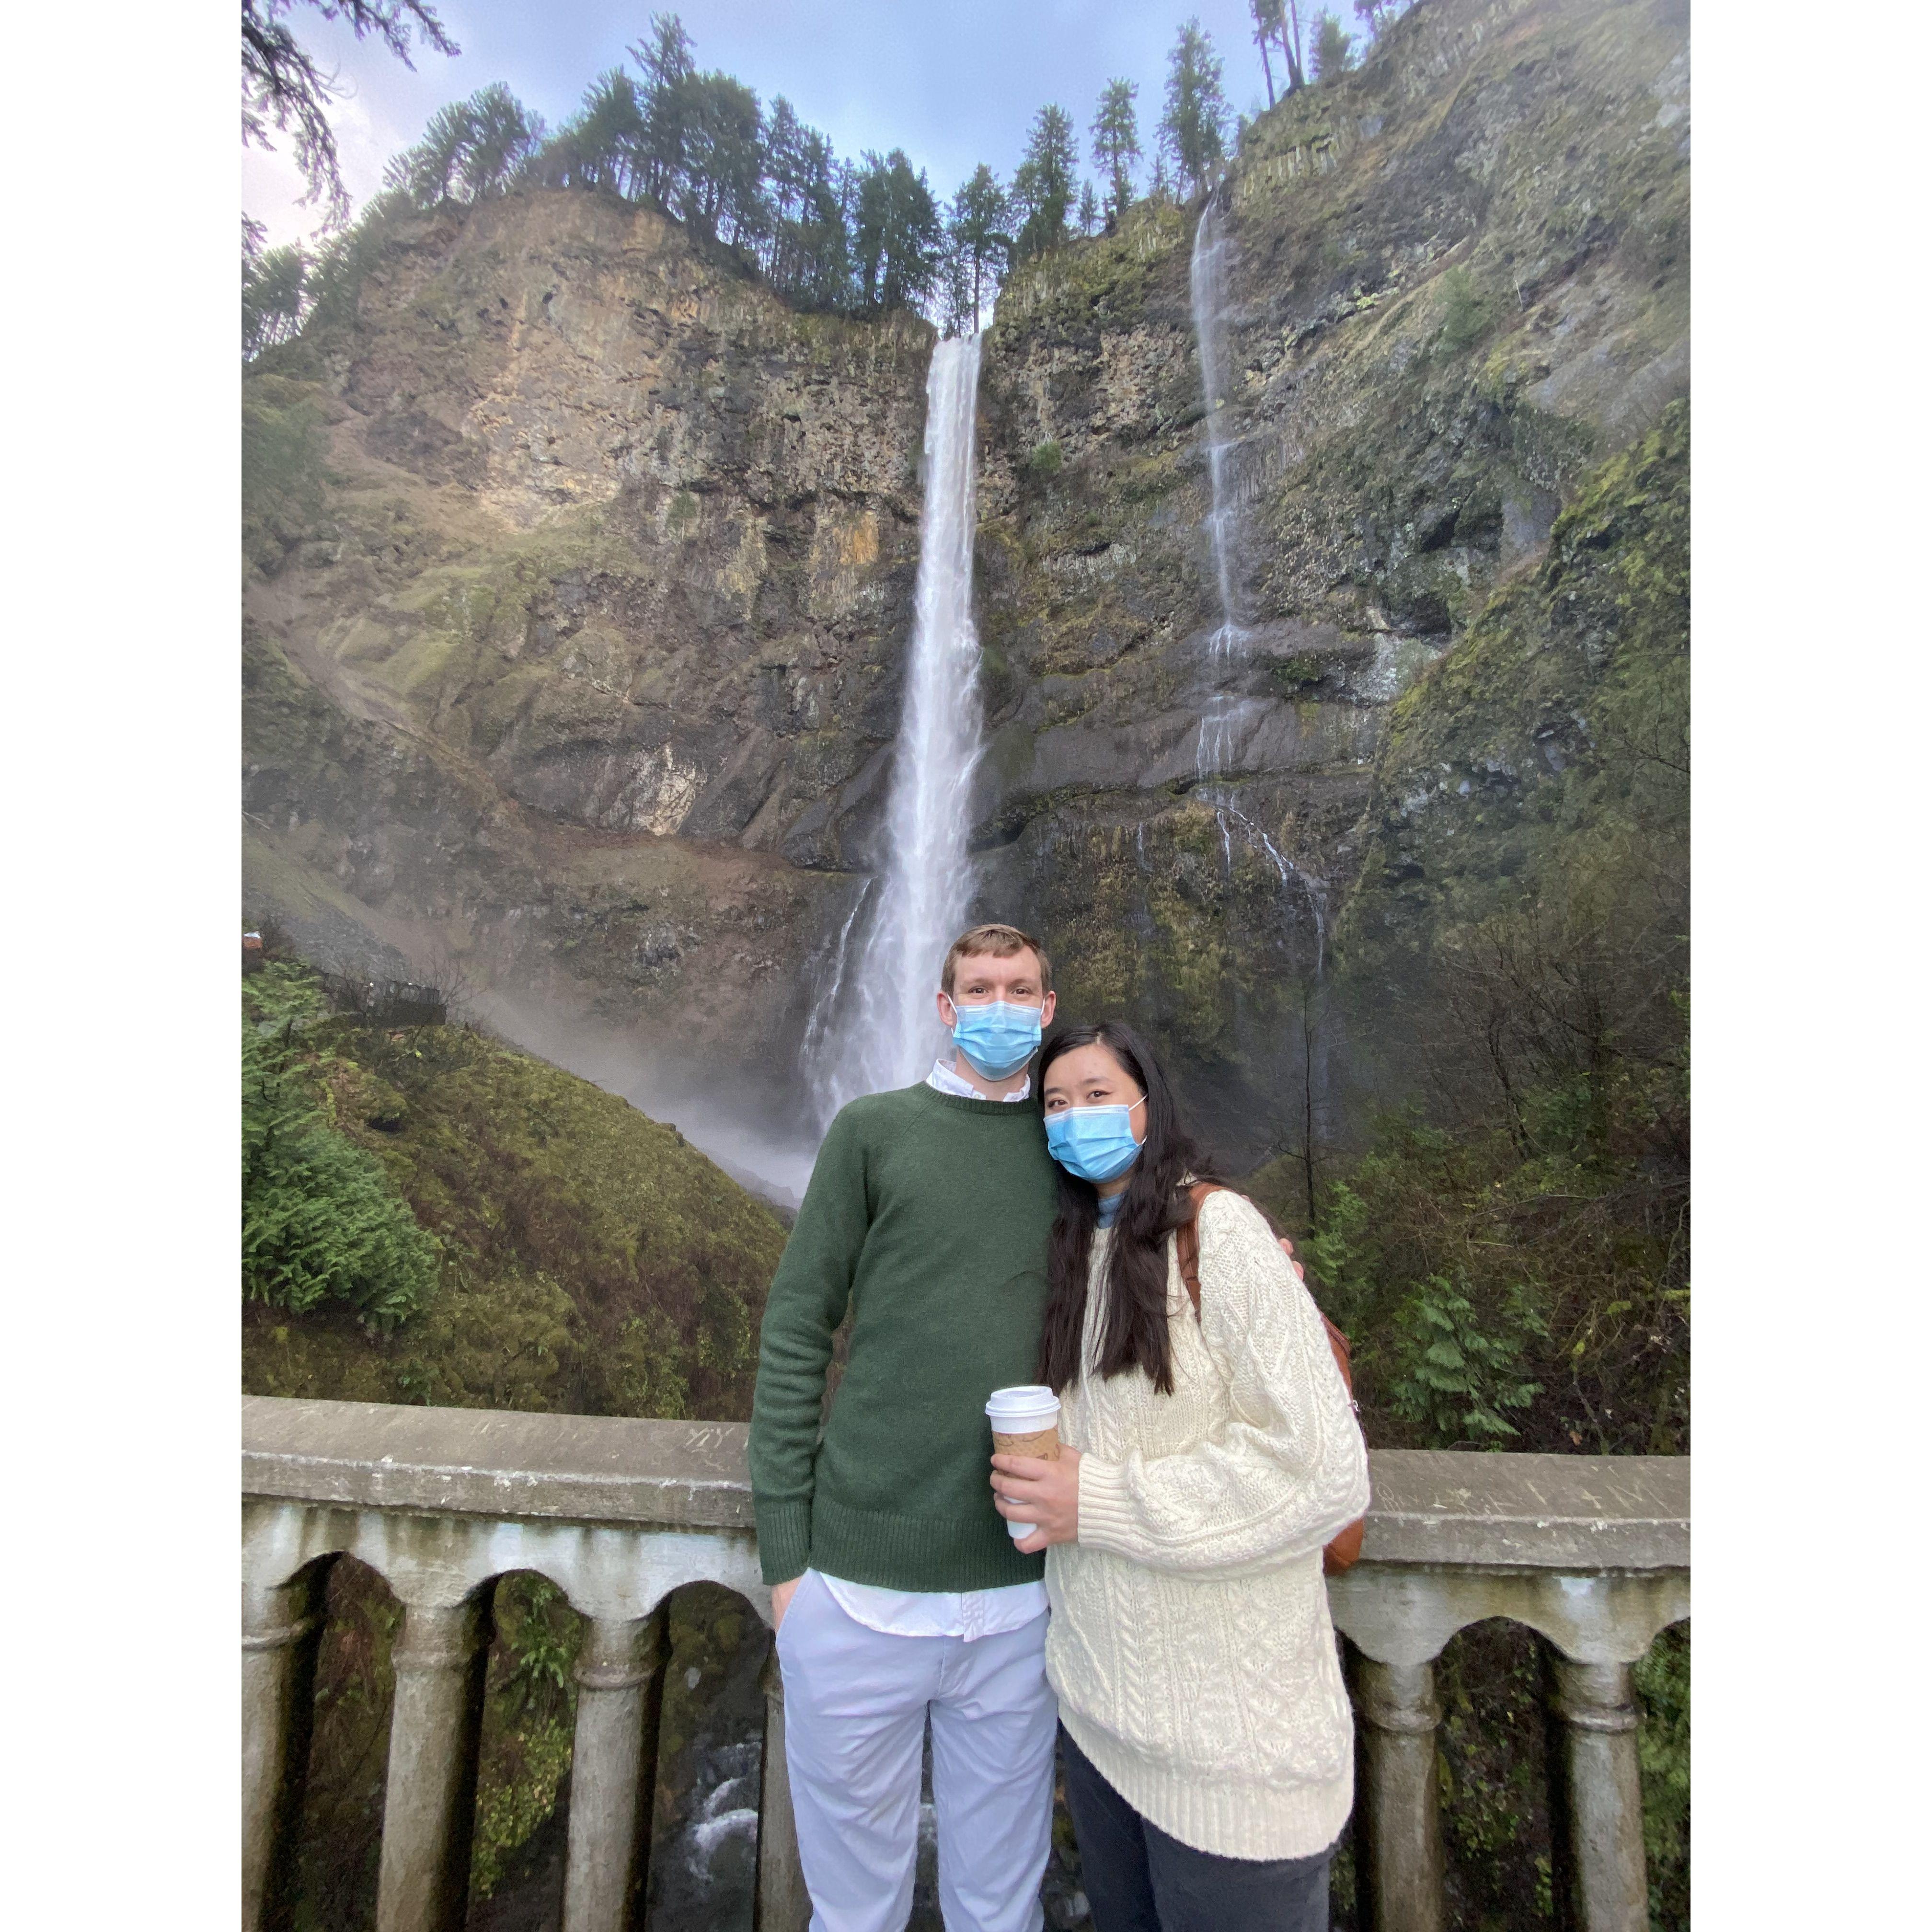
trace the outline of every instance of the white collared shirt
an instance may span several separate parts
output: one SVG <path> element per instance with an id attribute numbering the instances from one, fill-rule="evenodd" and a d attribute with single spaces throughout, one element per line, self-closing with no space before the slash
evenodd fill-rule
<path id="1" fill-rule="evenodd" d="M 963 1592 L 905 1592 L 861 1584 L 820 1574 L 835 1600 L 855 1621 L 881 1634 L 921 1636 L 954 1636 L 969 1640 L 1018 1629 L 1046 1612 L 1049 1604 L 1042 1581 Z M 940 1092 L 962 1097 L 984 1097 L 952 1064 L 943 1058 L 936 1060 L 926 1084 Z M 1005 1100 L 1017 1102 L 1030 1097 L 1030 1077 Z"/>

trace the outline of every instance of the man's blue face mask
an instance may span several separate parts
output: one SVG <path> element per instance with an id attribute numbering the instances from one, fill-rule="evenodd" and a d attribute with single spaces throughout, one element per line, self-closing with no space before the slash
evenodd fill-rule
<path id="1" fill-rule="evenodd" d="M 1042 1035 L 1042 1007 L 996 1001 L 955 1006 L 956 1019 L 951 1034 L 957 1049 L 984 1078 L 1002 1079 L 1018 1071 L 1039 1048 Z"/>
<path id="2" fill-rule="evenodd" d="M 1046 1117 L 1046 1125 L 1048 1149 L 1052 1158 L 1071 1174 L 1096 1184 L 1117 1179 L 1131 1167 L 1140 1154 L 1140 1145 L 1132 1133 L 1131 1116 L 1134 1109 L 1144 1104 L 1144 1096 L 1130 1105 L 1118 1104 L 1064 1109 Z"/>

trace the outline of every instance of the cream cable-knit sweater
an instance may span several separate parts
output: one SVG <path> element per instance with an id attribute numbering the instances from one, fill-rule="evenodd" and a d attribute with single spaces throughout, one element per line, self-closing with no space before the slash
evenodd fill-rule
<path id="1" fill-rule="evenodd" d="M 1062 1438 L 1080 1450 L 1078 1540 L 1047 1552 L 1046 1582 L 1052 1604 L 1046 1664 L 1066 1729 L 1096 1768 L 1142 1815 L 1188 1846 L 1226 1856 L 1270 1860 L 1314 1855 L 1336 1839 L 1352 1804 L 1352 1728 L 1323 1585 L 1321 1552 L 1325 1541 L 1366 1510 L 1370 1490 L 1364 1440 L 1317 1311 L 1257 1210 L 1224 1191 L 1208 1196 L 1200 1212 L 1201 1319 L 1198 1327 L 1169 1243 L 1168 1300 L 1174 1392 L 1162 1396 L 1138 1370 L 1102 1381 L 1090 1374 L 1102 1316 L 1108 1234 L 1094 1240 L 1081 1378 L 1063 1394 Z"/>

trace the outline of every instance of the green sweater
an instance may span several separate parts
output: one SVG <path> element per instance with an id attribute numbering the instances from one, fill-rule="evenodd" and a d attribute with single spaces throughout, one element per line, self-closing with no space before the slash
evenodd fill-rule
<path id="1" fill-rule="evenodd" d="M 764 1576 L 772 1584 L 796 1577 L 808 1566 L 850 1581 L 911 1591 L 952 1592 L 1017 1584 L 1042 1576 L 1043 1557 L 1016 1552 L 989 1489 L 991 1431 L 982 1406 L 994 1388 L 1033 1382 L 1046 1292 L 1046 1242 L 1056 1208 L 1053 1168 L 1036 1111 L 1029 1105 L 951 1096 L 924 1085 L 862 1097 L 838 1113 L 820 1149 L 800 1214 L 774 1279 L 763 1322 L 748 1455 Z M 849 1361 L 820 1441 L 820 1419 L 834 1334 L 850 1305 Z"/>

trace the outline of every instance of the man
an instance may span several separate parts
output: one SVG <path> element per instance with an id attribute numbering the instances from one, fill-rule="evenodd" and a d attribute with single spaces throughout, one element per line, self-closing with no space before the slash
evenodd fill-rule
<path id="1" fill-rule="evenodd" d="M 754 1500 L 785 1688 L 787 1757 L 813 1932 L 902 1932 L 914 1885 L 923 1732 L 931 1712 L 940 1903 L 949 1932 L 1040 1932 L 1039 1888 L 1049 1846 L 1056 1710 L 1042 1662 L 1047 1608 L 1042 1557 L 1018 1553 L 992 1501 L 986 1399 L 994 1388 L 1032 1382 L 1046 1291 L 1045 1246 L 1056 1208 L 1054 1171 L 1030 1095 L 1030 1064 L 1055 1007 L 1048 962 L 1036 940 L 1013 927 L 987 924 L 963 934 L 946 956 L 936 1005 L 955 1044 L 921 1085 L 859 1099 L 840 1112 L 826 1137 L 767 1300 L 749 1442 Z M 849 1361 L 820 1442 L 819 1427 L 833 1335 L 850 1308 Z"/>

